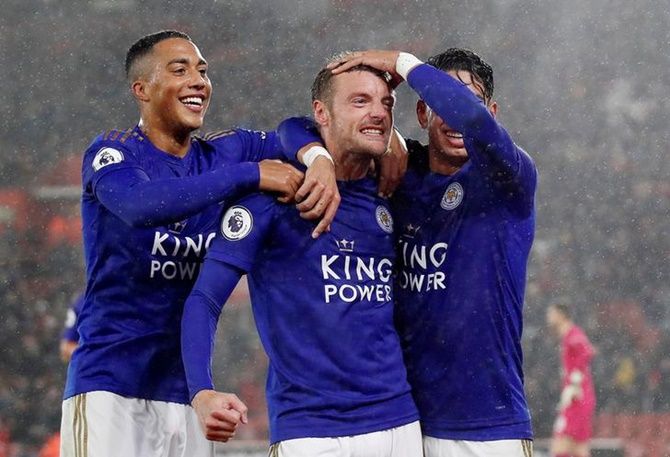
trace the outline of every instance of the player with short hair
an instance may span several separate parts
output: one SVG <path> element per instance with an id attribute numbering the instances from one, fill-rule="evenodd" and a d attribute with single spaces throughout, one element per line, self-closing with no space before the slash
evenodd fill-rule
<path id="1" fill-rule="evenodd" d="M 562 383 L 560 399 L 558 406 L 558 416 L 555 422 L 551 448 L 551 455 L 555 457 L 590 457 L 590 451 L 589 442 L 592 436 L 592 423 L 596 402 L 595 391 L 590 366 L 595 351 L 584 331 L 573 322 L 570 306 L 564 303 L 557 302 L 548 306 L 546 316 L 547 324 L 556 336 L 561 339 Z"/>
<path id="2" fill-rule="evenodd" d="M 428 131 L 428 146 L 409 139 L 410 169 L 391 200 L 397 229 L 398 271 L 395 284 L 397 327 L 401 337 L 410 384 L 420 413 L 426 457 L 503 455 L 525 457 L 532 453 L 531 421 L 523 389 L 521 334 L 526 265 L 534 234 L 534 197 L 538 173 L 531 159 L 511 138 L 495 117 L 498 107 L 493 100 L 493 73 L 491 67 L 470 50 L 452 48 L 423 63 L 411 54 L 394 51 L 369 51 L 349 53 L 330 65 L 335 74 L 362 63 L 390 73 L 396 82 L 406 81 L 420 97 L 416 109 L 420 126 Z M 319 138 L 293 134 L 306 131 L 300 120 L 280 125 L 281 136 L 295 136 L 291 149 Z"/>
<path id="3" fill-rule="evenodd" d="M 290 200 L 300 185 L 303 173 L 290 166 L 273 160 L 283 157 L 276 134 L 235 129 L 195 138 L 192 133 L 202 126 L 212 93 L 207 63 L 190 37 L 179 31 L 163 31 L 142 37 L 129 49 L 126 59 L 126 70 L 131 91 L 139 106 L 140 122 L 128 130 L 110 130 L 97 137 L 84 153 L 82 172 L 82 213 L 87 285 L 84 302 L 77 323 L 81 341 L 70 362 L 64 395 L 61 456 L 213 456 L 213 446 L 203 438 L 191 406 L 180 351 L 180 326 L 183 304 L 195 280 L 205 252 L 214 236 L 221 207 L 246 193 L 261 190 L 280 193 L 284 201 Z M 317 178 L 332 175 L 331 181 L 311 178 L 303 184 L 302 197 L 311 191 L 312 214 L 330 214 L 337 205 L 336 189 L 327 185 L 335 182 L 332 161 L 312 153 Z M 328 219 L 316 227 L 305 221 L 315 232 L 326 229 Z"/>
<path id="4" fill-rule="evenodd" d="M 244 198 L 228 210 L 221 221 L 220 231 L 208 252 L 200 277 L 185 305 L 182 330 L 182 347 L 192 403 L 209 438 L 246 420 L 246 408 L 225 402 L 226 394 L 213 391 L 210 363 L 216 325 L 224 302 L 243 273 L 248 273 L 252 305 L 258 332 L 270 360 L 266 391 L 270 425 L 271 455 L 296 457 L 321 456 L 361 457 L 366 456 L 403 457 L 421 455 L 421 439 L 416 408 L 411 397 L 398 336 L 393 324 L 392 266 L 394 257 L 393 224 L 386 199 L 377 196 L 374 181 L 368 176 L 371 160 L 386 153 L 393 127 L 394 95 L 385 74 L 365 66 L 357 66 L 338 76 L 322 69 L 313 84 L 313 107 L 315 119 L 336 164 L 336 173 L 342 201 L 329 233 L 314 241 L 305 237 L 310 229 L 293 208 L 278 204 L 264 193 Z"/>

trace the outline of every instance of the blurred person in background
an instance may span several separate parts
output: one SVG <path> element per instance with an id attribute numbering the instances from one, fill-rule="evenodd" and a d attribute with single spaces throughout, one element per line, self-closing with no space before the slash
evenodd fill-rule
<path id="1" fill-rule="evenodd" d="M 560 399 L 557 407 L 558 416 L 555 422 L 550 454 L 554 457 L 590 457 L 590 440 L 592 436 L 592 424 L 596 401 L 590 365 L 595 351 L 584 331 L 572 321 L 570 307 L 563 303 L 553 303 L 547 309 L 546 318 L 547 324 L 554 334 L 561 340 L 562 384 Z"/>
<path id="2" fill-rule="evenodd" d="M 196 138 L 192 133 L 202 126 L 212 93 L 207 63 L 190 37 L 179 31 L 163 31 L 143 37 L 128 49 L 125 68 L 131 92 L 139 106 L 140 122 L 127 130 L 109 130 L 97 137 L 84 153 L 82 172 L 82 222 L 87 285 L 83 305 L 78 320 L 79 344 L 70 361 L 64 395 L 61 426 L 61 456 L 147 456 L 186 457 L 213 456 L 213 444 L 204 439 L 189 400 L 180 349 L 180 326 L 183 304 L 195 280 L 204 254 L 215 234 L 222 204 L 258 190 L 276 193 L 287 203 L 296 195 L 314 208 L 301 207 L 310 218 L 325 216 L 316 226 L 310 221 L 312 237 L 326 229 L 338 203 L 332 159 L 323 151 L 300 157 L 311 166 L 302 187 L 303 173 L 276 160 L 284 157 L 275 133 L 235 129 Z"/>
<path id="3" fill-rule="evenodd" d="M 394 94 L 385 73 L 366 66 L 357 66 L 335 76 L 326 68 L 317 75 L 312 87 L 313 110 L 322 136 L 335 161 L 342 202 L 329 233 L 315 241 L 308 240 L 309 227 L 290 206 L 281 205 L 262 193 L 239 200 L 222 218 L 220 232 L 210 248 L 201 273 L 185 305 L 182 332 L 182 351 L 193 405 L 208 437 L 215 440 L 219 430 L 227 429 L 231 435 L 246 418 L 247 409 L 232 394 L 214 391 L 210 365 L 216 325 L 223 305 L 241 275 L 247 272 L 257 330 L 270 360 L 266 388 L 270 429 L 271 457 L 419 457 L 422 453 L 417 411 L 408 386 L 399 339 L 393 324 L 392 270 L 394 255 L 393 223 L 387 199 L 378 196 L 374 179 L 369 175 L 372 160 L 386 154 L 393 131 Z"/>
<path id="4" fill-rule="evenodd" d="M 61 337 L 59 348 L 61 360 L 68 364 L 76 347 L 77 348 L 79 340 L 79 333 L 76 326 L 77 318 L 81 311 L 84 300 L 84 293 L 82 292 L 74 299 L 68 308 Z"/>

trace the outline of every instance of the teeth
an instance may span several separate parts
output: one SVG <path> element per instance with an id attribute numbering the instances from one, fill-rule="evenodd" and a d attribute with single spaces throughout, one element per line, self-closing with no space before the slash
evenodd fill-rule
<path id="1" fill-rule="evenodd" d="M 202 99 L 198 97 L 189 97 L 182 99 L 182 102 L 186 104 L 193 104 L 199 106 L 203 105 L 202 104 Z"/>
<path id="2" fill-rule="evenodd" d="M 361 132 L 365 134 L 369 134 L 382 135 L 382 131 L 377 129 L 362 129 Z"/>
<path id="3" fill-rule="evenodd" d="M 445 136 L 452 138 L 459 139 L 463 138 L 462 134 L 450 133 L 445 133 Z"/>

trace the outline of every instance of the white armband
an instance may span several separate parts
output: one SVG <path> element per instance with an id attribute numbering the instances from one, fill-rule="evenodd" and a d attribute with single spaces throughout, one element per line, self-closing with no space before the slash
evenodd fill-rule
<path id="1" fill-rule="evenodd" d="M 417 66 L 423 63 L 423 62 L 413 55 L 405 52 L 400 52 L 397 58 L 395 67 L 398 74 L 405 80 L 407 80 L 407 77 L 410 71 Z"/>
<path id="2" fill-rule="evenodd" d="M 321 156 L 325 157 L 329 160 L 334 164 L 334 161 L 329 153 L 324 147 L 320 146 L 312 146 L 304 153 L 302 158 L 303 164 L 309 168 L 317 157 Z"/>

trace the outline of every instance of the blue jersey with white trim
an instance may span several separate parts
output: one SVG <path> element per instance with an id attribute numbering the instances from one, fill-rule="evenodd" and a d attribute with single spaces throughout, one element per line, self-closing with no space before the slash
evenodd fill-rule
<path id="1" fill-rule="evenodd" d="M 98 389 L 130 397 L 188 404 L 189 400 L 180 351 L 180 326 L 183 304 L 196 278 L 204 253 L 215 235 L 221 206 L 220 195 L 210 195 L 197 183 L 220 180 L 218 171 L 247 172 L 229 189 L 231 198 L 239 198 L 241 191 L 257 190 L 258 165 L 239 162 L 281 157 L 281 150 L 274 133 L 233 130 L 203 138 L 192 138 L 189 152 L 181 159 L 157 149 L 136 127 L 125 131 L 110 131 L 96 138 L 85 152 L 82 171 L 83 183 L 82 206 L 83 234 L 87 282 L 84 302 L 78 321 L 80 344 L 70 363 L 64 398 Z M 117 181 L 129 178 L 137 185 L 126 194 Z M 176 191 L 183 181 L 193 188 L 193 193 Z M 172 221 L 165 220 L 165 213 L 182 216 Z M 148 201 L 156 203 L 147 211 Z"/>
<path id="2" fill-rule="evenodd" d="M 410 71 L 409 83 L 449 126 L 463 133 L 469 161 L 452 176 L 441 175 L 416 167 L 408 172 L 393 201 L 397 235 L 398 273 L 396 279 L 396 324 L 401 337 L 409 379 L 420 414 L 423 433 L 437 438 L 476 441 L 532 438 L 530 417 L 523 389 L 521 334 L 526 265 L 534 234 L 536 171 L 531 158 L 513 143 L 508 134 L 491 116 L 481 102 L 460 82 L 426 64 Z M 409 140 L 410 154 L 428 155 L 427 148 Z"/>
<path id="3" fill-rule="evenodd" d="M 417 420 L 418 416 L 408 385 L 398 336 L 393 323 L 392 270 L 394 255 L 392 219 L 386 201 L 377 197 L 375 182 L 367 178 L 359 181 L 340 182 L 341 203 L 330 231 L 315 240 L 310 237 L 314 224 L 300 218 L 294 207 L 281 205 L 262 194 L 244 199 L 227 211 L 222 220 L 221 232 L 208 251 L 205 269 L 211 259 L 248 271 L 253 312 L 260 337 L 270 361 L 266 392 L 269 412 L 271 442 L 304 437 L 329 437 L 354 435 L 396 427 Z"/>

